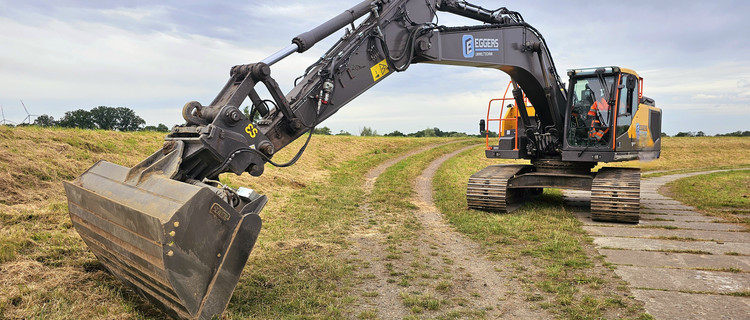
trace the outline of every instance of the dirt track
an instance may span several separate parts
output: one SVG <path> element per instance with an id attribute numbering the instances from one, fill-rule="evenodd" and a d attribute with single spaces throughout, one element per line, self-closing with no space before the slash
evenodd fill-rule
<path id="1" fill-rule="evenodd" d="M 475 146 L 470 146 L 445 155 L 433 161 L 416 180 L 414 185 L 417 195 L 412 201 L 419 209 L 409 213 L 415 215 L 422 228 L 414 239 L 410 239 L 406 251 L 408 255 L 401 259 L 388 259 L 389 250 L 384 240 L 390 235 L 374 230 L 356 233 L 356 259 L 361 263 L 358 272 L 361 282 L 357 289 L 359 298 L 357 309 L 351 316 L 356 316 L 369 312 L 370 316 L 386 319 L 402 318 L 413 313 L 408 299 L 415 297 L 431 297 L 448 302 L 433 310 L 418 311 L 426 316 L 437 316 L 450 313 L 473 317 L 527 319 L 548 319 L 552 316 L 523 299 L 522 287 L 501 264 L 486 259 L 477 244 L 452 229 L 444 220 L 432 202 L 432 179 L 440 164 L 457 154 Z M 429 146 L 384 163 L 370 172 L 367 177 L 366 189 L 371 192 L 376 178 L 389 167 L 405 158 L 436 146 Z M 421 279 L 407 287 L 387 279 L 395 273 L 413 271 L 423 264 Z M 366 221 L 379 216 L 367 204 L 362 210 Z"/>

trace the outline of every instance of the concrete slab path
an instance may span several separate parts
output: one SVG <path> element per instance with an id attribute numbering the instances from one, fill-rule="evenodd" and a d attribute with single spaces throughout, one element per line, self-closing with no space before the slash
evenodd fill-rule
<path id="1" fill-rule="evenodd" d="M 610 263 L 616 267 L 615 272 L 628 283 L 635 297 L 645 303 L 646 310 L 657 319 L 750 319 L 750 233 L 742 226 L 723 222 L 716 218 L 703 215 L 691 207 L 658 193 L 659 188 L 668 182 L 687 177 L 716 171 L 669 175 L 641 180 L 641 219 L 639 225 L 632 225 L 596 222 L 591 220 L 588 206 L 590 201 L 590 192 L 565 191 L 566 205 L 572 207 L 579 220 L 583 222 L 584 228 L 593 238 L 599 252 Z"/>

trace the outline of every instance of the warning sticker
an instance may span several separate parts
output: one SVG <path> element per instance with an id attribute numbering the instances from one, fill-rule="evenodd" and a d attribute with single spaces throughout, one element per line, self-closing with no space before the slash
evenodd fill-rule
<path id="1" fill-rule="evenodd" d="M 389 72 L 389 68 L 387 63 L 385 59 L 380 62 L 372 67 L 371 68 L 371 72 L 373 77 L 373 81 L 377 81 L 384 76 Z"/>

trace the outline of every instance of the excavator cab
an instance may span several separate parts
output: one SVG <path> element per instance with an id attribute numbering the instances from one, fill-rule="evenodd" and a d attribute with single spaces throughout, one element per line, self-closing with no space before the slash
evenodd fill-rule
<path id="1" fill-rule="evenodd" d="M 605 147 L 611 144 L 612 140 L 611 124 L 613 124 L 612 113 L 614 101 L 614 94 L 616 82 L 616 74 L 606 74 L 594 72 L 593 74 L 586 74 L 571 78 L 569 95 L 571 104 L 568 110 L 567 138 L 569 146 L 589 148 Z"/>
<path id="2" fill-rule="evenodd" d="M 577 69 L 569 71 L 568 105 L 566 111 L 563 160 L 572 161 L 587 161 L 608 162 L 639 159 L 658 158 L 660 148 L 661 110 L 655 107 L 653 100 L 642 95 L 643 79 L 633 70 L 616 67 L 605 67 L 603 68 Z"/>

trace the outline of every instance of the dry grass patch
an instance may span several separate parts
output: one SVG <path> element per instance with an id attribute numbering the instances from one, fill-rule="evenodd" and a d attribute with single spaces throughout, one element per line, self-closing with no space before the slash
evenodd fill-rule
<path id="1" fill-rule="evenodd" d="M 607 166 L 620 166 L 641 167 L 644 172 L 653 171 L 697 171 L 713 169 L 744 167 L 750 166 L 750 137 L 666 137 L 662 139 L 661 155 L 660 159 L 648 162 L 633 161 L 613 164 L 607 164 Z"/>
<path id="2" fill-rule="evenodd" d="M 88 249 L 72 227 L 61 182 L 75 178 L 100 158 L 126 166 L 133 166 L 161 147 L 164 133 L 127 133 L 85 130 L 0 127 L 0 248 L 0 318 L 34 319 L 69 319 L 73 318 L 120 319 L 164 318 L 164 315 L 107 272 Z M 255 318 L 268 319 L 319 316 L 342 318 L 343 310 L 354 301 L 347 293 L 350 269 L 338 255 L 347 245 L 344 240 L 361 198 L 362 174 L 382 161 L 425 143 L 444 140 L 434 139 L 335 137 L 316 136 L 297 165 L 286 169 L 267 167 L 266 174 L 260 178 L 227 176 L 222 179 L 236 186 L 250 186 L 272 198 L 263 213 L 264 228 L 229 307 L 226 318 Z M 280 152 L 274 159 L 280 161 L 293 157 L 302 142 L 296 142 Z"/>

